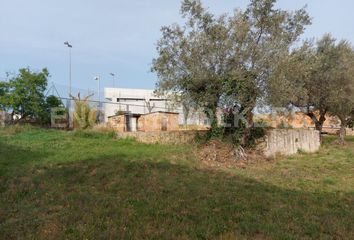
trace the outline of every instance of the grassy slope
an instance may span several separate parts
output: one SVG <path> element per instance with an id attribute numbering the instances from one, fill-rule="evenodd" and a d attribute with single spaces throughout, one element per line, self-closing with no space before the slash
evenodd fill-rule
<path id="1" fill-rule="evenodd" d="M 244 170 L 211 171 L 199 168 L 197 163 L 190 154 L 190 146 L 166 146 L 138 144 L 132 141 L 116 141 L 104 136 L 29 129 L 23 132 L 8 135 L 8 131 L 0 131 L 0 239 L 16 238 L 69 239 L 116 239 L 175 239 L 208 239 L 218 237 L 222 239 L 244 238 L 259 239 L 297 239 L 301 238 L 324 239 L 354 239 L 354 138 L 348 139 L 350 141 L 346 147 L 329 146 L 330 138 L 321 152 L 317 154 L 304 154 L 270 163 L 253 165 Z"/>

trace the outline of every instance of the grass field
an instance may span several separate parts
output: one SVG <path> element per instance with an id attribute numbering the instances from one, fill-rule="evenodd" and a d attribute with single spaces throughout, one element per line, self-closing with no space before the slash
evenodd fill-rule
<path id="1" fill-rule="evenodd" d="M 251 165 L 244 169 L 213 170 L 202 169 L 192 155 L 192 146 L 168 146 L 139 144 L 131 140 L 117 141 L 108 135 L 88 133 L 61 132 L 52 130 L 24 129 L 15 129 L 0 130 L 0 239 L 354 239 L 354 138 L 348 138 L 347 146 L 334 146 L 330 144 L 333 138 L 326 138 L 322 150 L 316 154 L 302 154 L 295 156 Z"/>

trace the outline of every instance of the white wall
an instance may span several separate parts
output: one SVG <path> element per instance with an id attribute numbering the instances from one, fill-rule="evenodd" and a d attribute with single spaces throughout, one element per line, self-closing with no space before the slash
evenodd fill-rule
<path id="1" fill-rule="evenodd" d="M 164 98 L 158 97 L 154 95 L 153 90 L 137 89 L 113 88 L 104 88 L 104 96 L 107 102 L 111 102 L 112 104 L 105 103 L 103 107 L 105 114 L 106 122 L 109 116 L 114 116 L 117 110 L 124 111 L 128 111 L 134 114 L 145 114 L 149 112 L 146 101 L 150 102 L 150 106 L 153 106 L 152 112 L 164 111 L 162 112 L 174 112 L 179 113 L 179 123 L 184 125 L 184 115 L 182 106 L 177 106 L 171 107 L 171 102 Z M 195 111 L 191 110 L 187 120 L 187 125 L 199 125 L 204 126 L 205 120 L 205 115 L 199 111 Z M 117 102 L 118 98 L 121 101 Z"/>

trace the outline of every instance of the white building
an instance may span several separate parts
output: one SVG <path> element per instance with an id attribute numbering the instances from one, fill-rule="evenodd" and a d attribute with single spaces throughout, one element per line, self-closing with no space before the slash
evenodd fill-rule
<path id="1" fill-rule="evenodd" d="M 209 122 L 204 113 L 200 111 L 198 111 L 191 109 L 188 114 L 188 118 L 185 118 L 185 112 L 182 106 L 178 106 L 166 98 L 156 96 L 153 90 L 141 89 L 113 88 L 104 88 L 104 98 L 109 102 L 104 104 L 105 121 L 107 121 L 108 117 L 116 115 L 120 112 L 128 112 L 132 114 L 145 114 L 153 112 L 170 112 L 179 113 L 179 124 L 184 125 L 207 126 Z"/>

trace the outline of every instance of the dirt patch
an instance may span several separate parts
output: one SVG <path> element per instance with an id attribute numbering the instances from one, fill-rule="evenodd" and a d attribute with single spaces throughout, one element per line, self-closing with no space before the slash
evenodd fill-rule
<path id="1" fill-rule="evenodd" d="M 263 154 L 262 152 L 256 149 L 245 149 L 239 146 L 235 146 L 218 140 L 212 140 L 201 146 L 197 147 L 196 151 L 196 155 L 203 165 L 207 167 L 216 168 L 224 167 L 229 168 L 235 168 L 233 167 L 241 168 L 245 168 L 249 165 L 262 162 L 267 162 L 268 160 Z"/>

